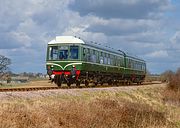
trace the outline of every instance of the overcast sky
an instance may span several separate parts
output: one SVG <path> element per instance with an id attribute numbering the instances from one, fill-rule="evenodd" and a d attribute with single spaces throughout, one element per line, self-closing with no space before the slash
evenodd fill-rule
<path id="1" fill-rule="evenodd" d="M 39 72 L 46 73 L 45 64 L 47 43 L 58 35 L 68 35 L 79 36 L 84 39 L 97 42 L 114 48 L 123 50 L 128 53 L 138 56 L 146 61 L 148 70 L 152 73 L 160 73 L 170 69 L 175 71 L 180 65 L 180 1 L 176 0 L 0 0 L 0 54 L 8 57 L 13 61 L 10 67 L 11 71 L 18 73 L 23 72 Z"/>

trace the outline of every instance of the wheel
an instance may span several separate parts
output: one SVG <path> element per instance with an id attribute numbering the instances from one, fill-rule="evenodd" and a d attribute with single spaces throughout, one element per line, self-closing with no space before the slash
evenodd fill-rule
<path id="1" fill-rule="evenodd" d="M 97 86 L 98 84 L 98 82 L 94 82 L 94 85 Z"/>
<path id="2" fill-rule="evenodd" d="M 104 83 L 102 82 L 100 83 L 101 87 Z"/>
<path id="3" fill-rule="evenodd" d="M 55 75 L 54 78 L 54 83 L 57 84 L 57 75 Z"/>
<path id="4" fill-rule="evenodd" d="M 68 88 L 69 87 L 71 86 L 71 82 L 69 80 L 67 83 Z"/>
<path id="5" fill-rule="evenodd" d="M 59 86 L 57 87 L 61 87 L 61 82 L 60 82 L 56 84 Z"/>
<path id="6" fill-rule="evenodd" d="M 89 85 L 89 81 L 87 80 L 85 80 L 85 86 L 88 86 Z"/>
<path id="7" fill-rule="evenodd" d="M 55 75 L 54 79 L 54 83 L 57 85 L 59 86 L 57 87 L 60 87 L 62 82 L 61 80 L 61 76 L 59 75 Z"/>
<path id="8" fill-rule="evenodd" d="M 76 86 L 79 87 L 80 87 L 80 80 L 76 80 Z"/>
<path id="9" fill-rule="evenodd" d="M 108 85 L 112 85 L 112 81 L 110 79 L 108 82 Z"/>

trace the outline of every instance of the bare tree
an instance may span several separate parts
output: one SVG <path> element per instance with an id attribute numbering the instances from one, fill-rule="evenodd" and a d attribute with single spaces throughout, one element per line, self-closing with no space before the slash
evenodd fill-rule
<path id="1" fill-rule="evenodd" d="M 7 72 L 9 68 L 7 67 L 11 64 L 11 60 L 8 58 L 2 55 L 0 55 L 0 77 L 1 79 L 4 75 L 5 73 L 6 75 L 6 71 Z"/>

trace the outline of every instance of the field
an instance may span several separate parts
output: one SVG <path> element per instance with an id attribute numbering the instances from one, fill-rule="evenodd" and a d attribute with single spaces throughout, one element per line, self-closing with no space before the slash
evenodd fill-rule
<path id="1" fill-rule="evenodd" d="M 67 128 L 134 128 L 147 128 L 145 127 L 152 128 L 176 128 L 180 127 L 180 103 L 179 99 L 175 101 L 168 99 L 167 95 L 170 94 L 166 90 L 166 84 L 152 84 L 154 85 L 134 86 L 122 86 L 118 87 L 98 88 L 65 89 L 52 90 L 40 91 L 16 92 L 0 92 L 0 99 L 1 100 L 0 107 L 0 128 L 8 128 L 10 127 L 15 128 L 60 128 L 58 127 Z M 47 85 L 52 85 L 46 81 L 36 81 L 29 83 L 24 86 Z"/>

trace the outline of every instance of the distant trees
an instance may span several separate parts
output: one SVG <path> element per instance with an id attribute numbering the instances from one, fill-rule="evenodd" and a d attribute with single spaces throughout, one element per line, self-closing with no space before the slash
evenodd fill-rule
<path id="1" fill-rule="evenodd" d="M 8 66 L 11 64 L 11 60 L 8 58 L 2 55 L 0 55 L 0 78 L 1 78 L 6 74 L 8 70 Z"/>

